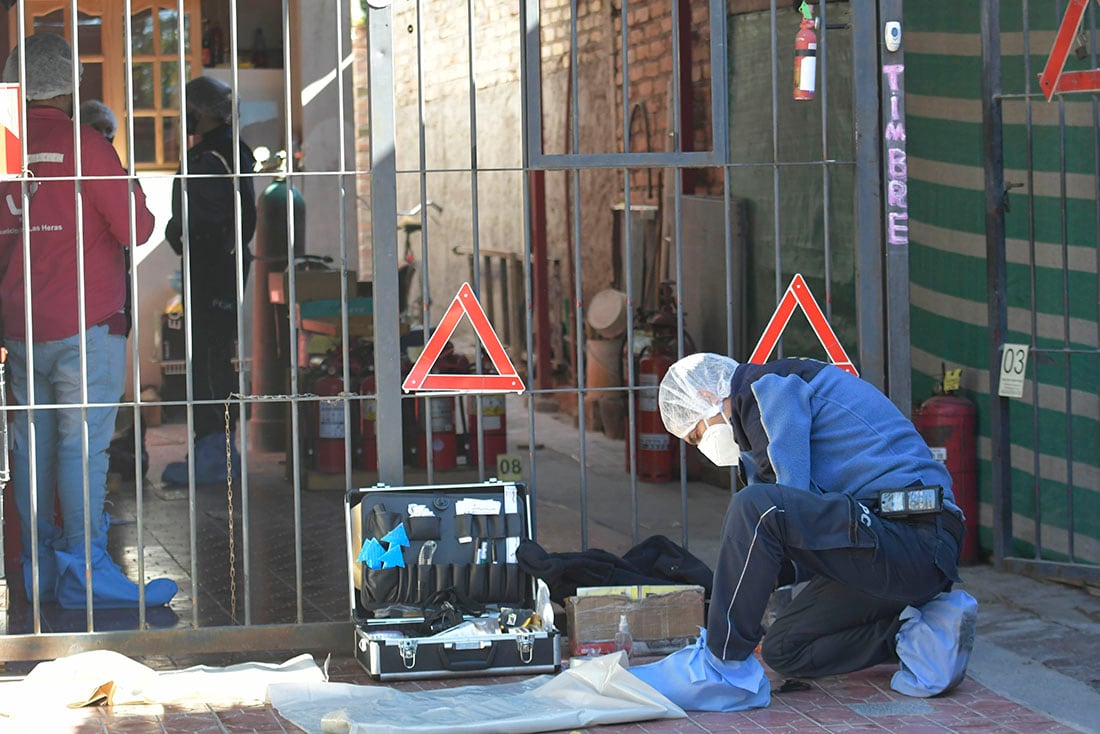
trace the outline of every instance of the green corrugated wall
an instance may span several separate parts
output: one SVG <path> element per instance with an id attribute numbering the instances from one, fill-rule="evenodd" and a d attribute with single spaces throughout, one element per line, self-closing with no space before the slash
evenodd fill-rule
<path id="1" fill-rule="evenodd" d="M 1048 103 L 1041 96 L 1029 106 L 1021 99 L 1004 100 L 1004 181 L 1023 186 L 1010 190 L 1006 220 L 1008 341 L 1059 350 L 1030 359 L 1038 387 L 1028 379 L 1023 398 L 1010 400 L 1011 472 L 1015 555 L 1068 561 L 1071 517 L 1074 561 L 1100 563 L 1100 435 L 1098 397 L 1098 243 L 1097 178 L 1099 106 L 1092 96 L 1078 94 Z M 979 412 L 978 470 L 982 551 L 988 553 L 992 547 L 989 418 L 989 340 L 986 289 L 979 2 L 921 0 L 904 3 L 910 232 L 911 313 L 914 401 L 930 396 L 943 368 L 963 368 L 963 395 L 975 401 Z M 1045 65 L 1064 3 L 1030 1 L 1026 23 L 1020 0 L 1001 1 L 1002 92 L 1011 95 L 1038 90 L 1036 77 Z M 1066 69 L 1088 68 L 1072 55 Z M 1038 517 L 1042 552 L 1034 544 Z"/>

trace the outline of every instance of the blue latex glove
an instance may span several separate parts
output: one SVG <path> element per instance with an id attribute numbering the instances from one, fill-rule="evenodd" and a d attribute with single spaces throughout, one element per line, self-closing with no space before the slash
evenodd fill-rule
<path id="1" fill-rule="evenodd" d="M 977 601 L 961 589 L 938 595 L 920 608 L 906 607 L 899 616 L 903 623 L 896 637 L 896 651 L 900 661 L 900 669 L 891 679 L 891 687 L 906 696 L 928 697 L 947 692 L 959 684 L 964 678 L 974 639 L 977 617 Z"/>
<path id="2" fill-rule="evenodd" d="M 753 655 L 742 661 L 724 661 L 710 652 L 706 645 L 705 630 L 700 629 L 700 637 L 695 645 L 686 647 L 654 663 L 630 667 L 630 672 L 685 710 L 727 712 L 766 707 L 770 704 L 770 684 L 760 663 Z"/>

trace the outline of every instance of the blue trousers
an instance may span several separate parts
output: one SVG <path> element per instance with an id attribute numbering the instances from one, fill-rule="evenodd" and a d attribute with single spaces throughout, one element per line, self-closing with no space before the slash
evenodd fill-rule
<path id="1" fill-rule="evenodd" d="M 60 499 L 66 545 L 71 552 L 83 554 L 84 536 L 84 487 L 83 420 L 81 408 L 37 408 L 34 412 L 36 461 L 33 469 L 37 499 L 35 516 L 40 540 L 50 538 L 53 533 L 55 491 Z M 34 344 L 34 392 L 36 405 L 78 404 L 82 402 L 79 334 L 65 339 Z M 106 325 L 86 329 L 87 401 L 93 404 L 116 403 L 125 389 L 126 341 L 125 336 L 109 334 Z M 92 542 L 105 542 L 103 516 L 106 478 L 109 461 L 107 452 L 114 430 L 117 405 L 87 409 L 88 439 L 88 496 Z M 14 411 L 12 430 L 12 482 L 19 517 L 23 552 L 29 559 L 31 544 L 31 490 L 30 439 L 28 411 Z M 27 343 L 8 339 L 7 343 L 13 393 L 17 404 L 28 405 Z"/>
<path id="2" fill-rule="evenodd" d="M 914 521 L 887 520 L 876 515 L 852 497 L 838 493 L 821 494 L 779 485 L 753 484 L 733 495 L 726 515 L 708 615 L 707 644 L 712 653 L 725 660 L 743 660 L 751 654 L 763 636 L 762 617 L 783 566 L 793 567 L 797 581 L 811 581 L 769 629 L 762 651 L 766 663 L 782 675 L 810 677 L 850 672 L 891 659 L 898 614 L 907 605 L 920 606 L 958 580 L 957 569 L 962 523 L 950 517 L 946 523 L 933 514 Z"/>

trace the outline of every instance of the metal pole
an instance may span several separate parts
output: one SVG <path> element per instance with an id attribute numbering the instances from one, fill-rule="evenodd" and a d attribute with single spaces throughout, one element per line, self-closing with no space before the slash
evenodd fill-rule
<path id="1" fill-rule="evenodd" d="M 985 216 L 989 337 L 989 382 L 990 390 L 989 417 L 991 452 L 991 476 L 993 515 L 993 546 L 995 563 L 1001 566 L 1012 547 L 1012 506 L 1007 463 L 1010 456 L 1008 399 L 998 396 L 1001 347 L 1006 337 L 1007 321 L 1005 293 L 1006 283 L 1002 120 L 1000 94 L 1000 37 L 999 0 L 981 3 L 982 80 L 983 157 L 985 164 Z"/>
<path id="2" fill-rule="evenodd" d="M 905 126 L 904 45 L 895 52 L 887 52 L 880 32 L 877 41 L 881 61 L 880 92 L 883 138 L 882 144 L 884 159 L 882 163 L 885 192 L 883 214 L 885 224 L 886 254 L 887 374 L 887 394 L 905 416 L 911 413 L 911 359 L 909 293 L 909 228 L 907 190 L 907 162 Z M 903 0 L 879 0 L 879 27 L 890 21 L 901 21 Z"/>
<path id="3" fill-rule="evenodd" d="M 400 353 L 397 264 L 395 126 L 395 98 L 393 72 L 392 9 L 388 6 L 379 8 L 368 6 L 368 58 L 371 171 L 371 213 L 373 276 L 372 296 L 375 342 L 374 358 L 376 381 L 378 425 L 396 426 L 401 424 L 401 396 Z M 386 430 L 378 434 L 378 459 L 379 481 L 393 485 L 404 484 L 402 432 Z"/>

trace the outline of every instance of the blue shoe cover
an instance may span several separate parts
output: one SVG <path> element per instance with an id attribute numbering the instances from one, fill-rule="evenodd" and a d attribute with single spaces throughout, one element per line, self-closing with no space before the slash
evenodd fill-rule
<path id="1" fill-rule="evenodd" d="M 702 711 L 731 712 L 766 707 L 770 704 L 770 684 L 759 661 L 752 655 L 741 661 L 723 661 L 709 651 L 705 643 L 705 630 L 701 630 L 696 645 L 686 647 L 656 662 L 628 668 L 630 672 L 686 711 Z"/>
<path id="2" fill-rule="evenodd" d="M 109 609 L 137 607 L 139 601 L 137 584 L 127 578 L 102 546 L 92 543 L 92 568 L 93 602 L 95 608 Z M 57 550 L 55 554 L 58 567 L 57 600 L 60 606 L 66 609 L 84 609 L 87 605 L 84 556 L 82 552 L 78 554 Z M 150 607 L 166 605 L 178 591 L 178 585 L 170 579 L 164 578 L 151 581 L 145 585 L 145 605 Z"/>
<path id="3" fill-rule="evenodd" d="M 56 601 L 56 589 L 58 572 L 54 549 L 59 540 L 63 537 L 63 531 L 55 526 L 51 526 L 47 537 L 39 537 L 39 550 L 38 554 L 40 603 L 51 603 Z M 32 598 L 33 588 L 32 558 L 29 552 L 20 553 L 26 597 L 29 602 Z"/>
<path id="4" fill-rule="evenodd" d="M 213 433 L 200 437 L 195 444 L 195 481 L 196 485 L 213 484 L 222 484 L 227 481 L 226 468 L 225 434 Z M 165 468 L 162 474 L 162 481 L 167 484 L 188 485 L 188 469 L 187 460 L 180 462 L 171 462 Z M 234 479 L 239 479 L 241 475 L 241 461 L 240 454 L 232 443 L 231 435 L 231 465 Z"/>
<path id="5" fill-rule="evenodd" d="M 891 686 L 896 692 L 915 697 L 930 697 L 950 691 L 963 680 L 973 645 L 977 619 L 977 601 L 961 589 L 939 595 L 919 608 L 906 607 L 899 616 L 903 623 L 896 637 L 896 652 L 900 661 L 900 669 L 891 679 Z"/>

